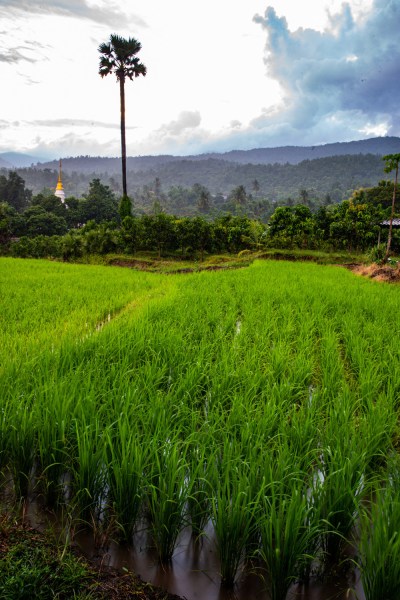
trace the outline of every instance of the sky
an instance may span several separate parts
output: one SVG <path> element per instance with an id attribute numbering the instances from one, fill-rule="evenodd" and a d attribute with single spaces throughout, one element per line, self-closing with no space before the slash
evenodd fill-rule
<path id="1" fill-rule="evenodd" d="M 99 47 L 113 33 L 138 40 L 142 46 L 139 57 L 147 69 L 147 75 L 126 83 L 127 155 L 165 154 L 182 155 L 288 145 L 315 145 L 387 135 L 400 135 L 400 46 L 398 39 L 400 28 L 400 0 L 305 0 L 126 0 L 0 0 L 0 152 L 16 151 L 47 159 L 72 156 L 120 156 L 119 91 L 115 76 L 99 77 Z"/>

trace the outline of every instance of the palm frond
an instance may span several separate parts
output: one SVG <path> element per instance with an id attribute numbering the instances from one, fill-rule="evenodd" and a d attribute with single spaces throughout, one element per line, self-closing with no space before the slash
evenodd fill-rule
<path id="1" fill-rule="evenodd" d="M 99 74 L 103 77 L 111 73 L 115 74 L 118 80 L 128 78 L 132 80 L 140 75 L 146 75 L 147 70 L 145 66 L 141 63 L 136 55 L 141 49 L 141 44 L 134 38 L 130 38 L 126 39 L 116 34 L 111 34 L 109 42 L 100 44 L 98 50 L 101 55 L 99 69 Z"/>

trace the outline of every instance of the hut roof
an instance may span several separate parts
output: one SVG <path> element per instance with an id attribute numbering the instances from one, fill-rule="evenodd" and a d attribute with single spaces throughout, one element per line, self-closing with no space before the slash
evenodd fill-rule
<path id="1" fill-rule="evenodd" d="M 393 227 L 400 227 L 400 218 L 394 218 L 392 224 Z M 381 222 L 380 225 L 384 227 L 389 227 L 390 225 L 390 220 L 385 220 Z"/>

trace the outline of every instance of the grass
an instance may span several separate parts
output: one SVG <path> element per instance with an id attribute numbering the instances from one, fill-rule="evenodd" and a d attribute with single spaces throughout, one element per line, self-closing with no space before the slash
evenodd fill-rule
<path id="1" fill-rule="evenodd" d="M 268 587 L 276 580 L 275 598 L 280 598 L 296 578 L 313 576 L 314 568 L 323 569 L 326 554 L 339 565 L 343 560 L 344 541 L 354 543 L 360 518 L 365 524 L 383 500 L 378 493 L 367 514 L 362 511 L 377 470 L 381 473 L 383 490 L 394 476 L 387 465 L 389 456 L 397 453 L 399 436 L 400 352 L 395 334 L 400 325 L 398 288 L 359 278 L 345 269 L 308 263 L 257 260 L 246 269 L 196 272 L 188 277 L 105 267 L 0 259 L 0 276 L 5 291 L 1 300 L 6 321 L 1 323 L 0 418 L 0 462 L 3 472 L 12 474 L 17 499 L 40 489 L 48 505 L 58 505 L 76 518 L 133 544 L 135 528 L 139 522 L 148 529 L 162 563 L 173 560 L 183 529 L 191 527 L 194 540 L 200 540 L 212 523 L 219 556 L 221 581 L 231 587 L 254 556 L 263 557 Z M 363 564 L 372 564 L 361 541 Z M 364 523 L 365 537 L 372 533 Z"/>
<path id="2" fill-rule="evenodd" d="M 56 598 L 67 600 L 73 598 L 77 600 L 124 600 L 129 597 L 139 600 L 176 600 L 177 597 L 142 581 L 128 570 L 121 574 L 113 569 L 88 562 L 76 552 L 72 553 L 66 548 L 53 543 L 51 536 L 39 533 L 10 517 L 5 517 L 0 520 L 0 595 L 3 600 L 28 600 L 34 599 L 47 600 Z"/>
<path id="3" fill-rule="evenodd" d="M 90 576 L 89 569 L 85 564 L 68 552 L 62 556 L 49 545 L 42 536 L 30 530 L 20 529 L 13 527 L 6 531 L 4 525 L 0 529 L 0 539 L 3 543 L 7 540 L 7 552 L 2 552 L 0 559 L 0 597 L 5 600 L 29 600 L 33 598 L 40 600 L 48 600 L 57 598 L 66 600 L 72 598 L 88 599 L 93 596 L 86 592 Z"/>

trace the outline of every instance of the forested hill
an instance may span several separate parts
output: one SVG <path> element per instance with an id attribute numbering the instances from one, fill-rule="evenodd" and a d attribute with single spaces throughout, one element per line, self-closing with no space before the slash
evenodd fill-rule
<path id="1" fill-rule="evenodd" d="M 305 160 L 296 165 L 286 164 L 239 164 L 211 158 L 195 161 L 184 159 L 159 164 L 150 169 L 136 171 L 129 168 L 127 176 L 129 192 L 135 196 L 144 187 L 153 190 L 156 181 L 164 193 L 175 186 L 191 187 L 195 184 L 201 184 L 212 194 L 220 193 L 227 195 L 237 186 L 245 186 L 247 193 L 253 193 L 257 182 L 257 196 L 277 201 L 290 197 L 294 199 L 299 197 L 300 190 L 306 189 L 312 197 L 323 199 L 328 193 L 332 201 L 337 202 L 349 197 L 353 190 L 363 187 L 374 187 L 380 180 L 390 179 L 390 175 L 384 174 L 384 164 L 381 156 L 370 154 L 359 154 Z M 93 169 L 87 172 L 71 171 L 64 171 L 63 180 L 66 196 L 80 196 L 88 190 L 90 180 L 96 177 L 118 194 L 120 190 L 120 160 L 118 173 L 107 171 L 98 173 Z M 34 195 L 46 188 L 54 189 L 57 182 L 58 173 L 56 168 L 36 168 L 16 169 Z"/>
<path id="2" fill-rule="evenodd" d="M 384 165 L 381 157 L 369 154 L 368 155 L 342 156 L 303 161 L 297 165 L 283 164 L 266 165 L 254 164 L 236 164 L 214 159 L 209 159 L 196 162 L 184 160 L 162 165 L 150 171 L 146 170 L 127 173 L 131 189 L 146 185 L 151 186 L 157 176 L 163 189 L 167 190 L 173 186 L 192 186 L 196 183 L 203 185 L 213 194 L 220 193 L 229 194 L 232 189 L 242 184 L 250 194 L 254 186 L 254 181 L 258 182 L 260 194 L 272 200 L 282 200 L 290 196 L 296 199 L 301 189 L 307 189 L 314 197 L 322 197 L 329 194 L 335 202 L 344 199 L 355 189 L 374 186 L 381 180 L 388 178 L 383 169 Z"/>
<path id="3" fill-rule="evenodd" d="M 191 157 L 155 156 L 129 157 L 127 163 L 128 192 L 136 198 L 141 195 L 150 196 L 156 187 L 165 194 L 172 188 L 182 187 L 190 188 L 196 184 L 204 186 L 211 195 L 221 194 L 226 197 L 238 186 L 245 186 L 247 194 L 272 201 L 297 200 L 306 189 L 310 197 L 322 200 L 328 195 L 334 203 L 350 197 L 354 190 L 363 187 L 374 187 L 380 180 L 392 178 L 384 172 L 383 155 L 400 152 L 400 137 L 385 137 L 346 143 L 341 143 L 312 147 L 267 148 L 247 151 L 234 151 L 224 154 L 200 155 Z M 121 192 L 121 158 L 88 157 L 63 158 L 63 182 L 66 195 L 80 197 L 88 191 L 90 181 L 97 177 L 119 196 Z M 58 161 L 43 163 L 27 168 L 18 168 L 17 172 L 24 180 L 27 188 L 36 194 L 45 189 L 54 190 L 58 176 Z"/>
<path id="4" fill-rule="evenodd" d="M 400 152 L 400 137 L 380 137 L 364 140 L 341 143 L 334 143 L 316 146 L 290 146 L 270 148 L 263 148 L 248 150 L 235 150 L 224 153 L 212 153 L 188 156 L 187 157 L 167 155 L 127 157 L 127 170 L 137 171 L 157 169 L 162 165 L 169 165 L 174 162 L 188 161 L 202 162 L 206 160 L 214 160 L 245 164 L 297 164 L 305 160 L 310 160 L 335 156 L 366 154 L 382 155 Z M 73 158 L 63 158 L 63 171 L 89 173 L 106 173 L 111 174 L 120 172 L 121 166 L 119 158 L 81 156 Z M 59 166 L 57 160 L 38 164 L 38 168 L 51 168 L 55 169 Z"/>

